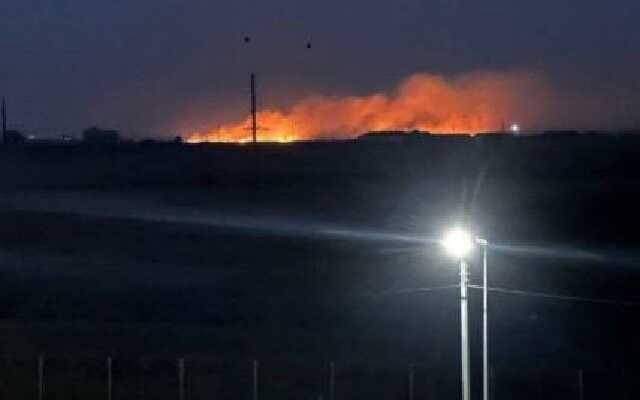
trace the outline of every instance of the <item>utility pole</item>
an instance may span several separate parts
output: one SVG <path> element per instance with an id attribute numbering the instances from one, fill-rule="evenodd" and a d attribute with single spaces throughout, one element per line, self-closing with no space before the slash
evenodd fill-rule
<path id="1" fill-rule="evenodd" d="M 257 118 L 256 111 L 257 113 L 256 104 L 256 92 L 255 77 L 255 73 L 251 73 L 250 77 L 251 87 L 251 103 L 252 125 L 252 140 L 254 144 L 257 142 Z"/>
<path id="2" fill-rule="evenodd" d="M 4 96 L 3 95 L 2 102 L 1 112 L 2 118 L 2 135 L 3 143 L 6 143 L 7 122 L 6 107 L 6 101 Z"/>
<path id="3" fill-rule="evenodd" d="M 487 252 L 488 242 L 484 239 L 477 238 L 476 242 L 482 245 L 483 251 L 482 261 L 483 267 L 483 400 L 489 400 L 489 365 L 488 342 L 488 289 Z"/>

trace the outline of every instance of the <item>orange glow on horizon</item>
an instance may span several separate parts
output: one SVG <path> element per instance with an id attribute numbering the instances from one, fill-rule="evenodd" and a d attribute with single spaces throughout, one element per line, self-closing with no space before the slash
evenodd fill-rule
<path id="1" fill-rule="evenodd" d="M 265 109 L 257 113 L 258 127 L 258 141 L 285 143 L 300 140 L 349 139 L 369 131 L 397 130 L 402 131 L 420 130 L 435 133 L 470 134 L 499 131 L 505 123 L 509 124 L 515 118 L 527 124 L 545 112 L 544 106 L 551 93 L 549 86 L 539 75 L 524 72 L 500 73 L 483 72 L 465 75 L 455 79 L 447 79 L 441 76 L 426 74 L 415 74 L 404 80 L 389 94 L 377 93 L 365 96 L 315 96 L 304 98 L 288 109 Z M 251 119 L 249 115 L 243 120 L 223 125 L 214 130 L 194 133 L 188 136 L 188 142 L 227 142 L 242 143 L 251 142 Z"/>

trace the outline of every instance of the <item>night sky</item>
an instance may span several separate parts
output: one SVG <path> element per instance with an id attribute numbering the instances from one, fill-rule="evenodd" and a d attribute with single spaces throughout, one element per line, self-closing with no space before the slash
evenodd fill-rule
<path id="1" fill-rule="evenodd" d="M 481 70 L 504 71 L 523 68 L 545 74 L 562 93 L 569 93 L 603 107 L 600 125 L 612 128 L 637 126 L 637 112 L 640 101 L 640 55 L 639 2 L 635 0 L 539 0 L 533 1 L 489 0 L 480 2 L 469 0 L 324 1 L 304 2 L 293 0 L 264 1 L 94 0 L 4 0 L 1 7 L 0 32 L 0 91 L 9 101 L 10 126 L 43 135 L 75 133 L 92 124 L 119 129 L 131 137 L 166 136 L 204 129 L 246 115 L 248 72 L 254 70 L 258 73 L 262 106 L 286 105 L 309 93 L 340 94 L 366 94 L 392 87 L 400 80 L 415 72 L 430 72 L 447 76 Z M 248 45 L 242 40 L 245 36 L 252 37 Z"/>
<path id="2" fill-rule="evenodd" d="M 116 144 L 111 135 L 87 135 L 84 143 L 20 142 L 18 135 L 4 135 L 0 153 L 0 352 L 0 398 L 26 398 L 42 387 L 46 398 L 84 398 L 80 387 L 103 389 L 104 357 L 114 357 L 116 397 L 177 398 L 175 390 L 176 356 L 187 356 L 187 398 L 237 399 L 248 396 L 252 360 L 260 360 L 260 399 L 325 399 L 328 361 L 337 363 L 338 399 L 404 398 L 407 365 L 418 365 L 416 398 L 450 398 L 459 391 L 460 312 L 457 261 L 444 255 L 437 239 L 451 226 L 462 225 L 488 240 L 489 348 L 493 398 L 576 399 L 579 376 L 590 398 L 629 398 L 640 389 L 637 332 L 640 266 L 640 168 L 637 164 L 640 144 L 640 0 L 321 0 L 307 3 L 299 0 L 0 0 L 0 96 L 7 97 L 9 128 L 42 137 L 80 136 L 88 126 L 119 130 L 124 137 L 197 140 L 238 143 L 249 135 L 249 73 L 257 73 L 259 111 L 255 131 L 264 145 Z M 482 302 L 476 286 L 469 295 L 472 398 L 480 398 Z M 370 135 L 359 141 L 333 141 L 357 137 L 366 130 L 418 129 L 435 133 L 468 133 L 474 136 Z M 628 130 L 628 134 L 526 134 L 543 130 L 573 129 Z M 468 257 L 471 285 L 482 283 L 480 251 Z M 474 135 L 513 127 L 511 135 Z M 36 386 L 36 365 L 46 378 Z M 322 140 L 327 142 L 284 144 L 296 140 Z M 46 369 L 35 357 L 46 355 Z"/>

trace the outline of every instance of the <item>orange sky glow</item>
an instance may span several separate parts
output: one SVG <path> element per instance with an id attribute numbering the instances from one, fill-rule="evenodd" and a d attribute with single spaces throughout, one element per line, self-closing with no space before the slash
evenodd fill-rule
<path id="1" fill-rule="evenodd" d="M 453 133 L 466 134 L 498 131 L 516 121 L 525 126 L 545 115 L 552 92 L 549 83 L 539 74 L 528 72 L 477 72 L 450 79 L 442 76 L 422 73 L 409 76 L 387 93 L 375 93 L 363 96 L 346 96 L 342 97 L 317 95 L 303 98 L 288 108 L 263 108 L 257 113 L 258 127 L 258 142 L 286 142 L 305 140 L 350 139 L 369 131 L 392 130 L 418 130 L 436 133 Z M 245 119 L 222 125 L 213 130 L 188 134 L 189 142 L 251 142 L 251 119 L 249 114 Z"/>

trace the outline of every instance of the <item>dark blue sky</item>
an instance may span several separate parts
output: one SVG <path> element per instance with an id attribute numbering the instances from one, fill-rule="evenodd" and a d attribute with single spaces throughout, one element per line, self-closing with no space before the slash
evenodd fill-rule
<path id="1" fill-rule="evenodd" d="M 639 122 L 640 60 L 640 2 L 636 0 L 421 0 L 369 1 L 328 0 L 309 2 L 297 0 L 254 1 L 114 0 L 3 0 L 0 17 L 0 92 L 9 98 L 11 126 L 48 134 L 76 132 L 91 124 L 117 128 L 134 136 L 166 135 L 235 118 L 246 109 L 248 71 L 255 69 L 259 74 L 262 104 L 284 104 L 306 93 L 363 93 L 389 88 L 410 73 L 425 71 L 450 75 L 478 70 L 535 69 L 547 74 L 558 87 L 579 95 L 624 98 L 623 122 L 615 122 L 603 111 L 603 123 L 625 125 Z M 242 42 L 244 35 L 253 37 L 249 47 Z M 312 50 L 304 47 L 311 40 Z"/>

